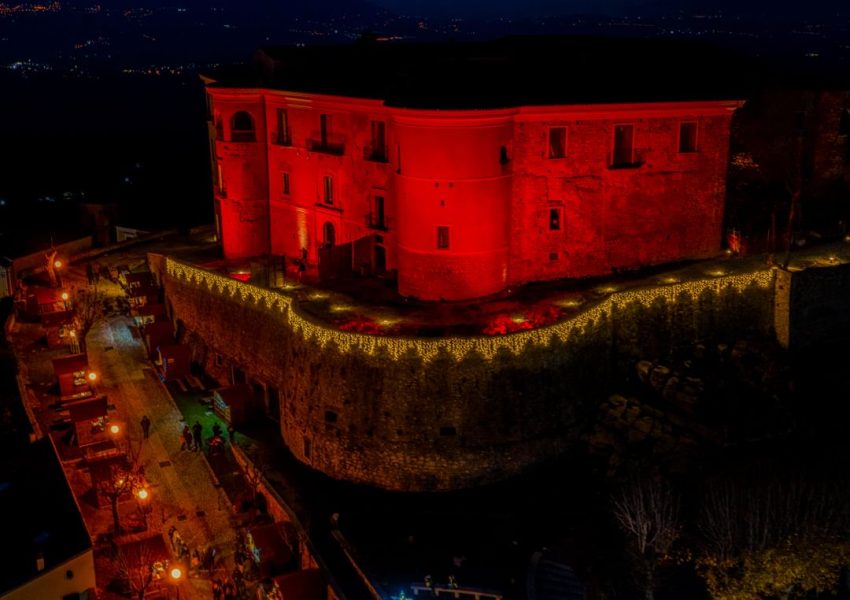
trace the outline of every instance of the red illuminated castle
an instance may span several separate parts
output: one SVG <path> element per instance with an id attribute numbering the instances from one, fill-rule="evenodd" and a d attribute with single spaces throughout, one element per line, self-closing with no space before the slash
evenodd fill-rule
<path id="1" fill-rule="evenodd" d="M 525 282 L 592 276 L 659 263 L 712 256 L 720 251 L 730 120 L 741 96 L 721 87 L 723 62 L 705 48 L 653 42 L 578 40 L 546 38 L 435 46 L 362 43 L 346 47 L 291 48 L 259 51 L 254 71 L 207 78 L 216 212 L 225 258 L 243 258 L 270 254 L 301 258 L 318 265 L 321 278 L 353 274 L 396 275 L 399 294 L 430 300 L 456 300 L 490 295 Z"/>

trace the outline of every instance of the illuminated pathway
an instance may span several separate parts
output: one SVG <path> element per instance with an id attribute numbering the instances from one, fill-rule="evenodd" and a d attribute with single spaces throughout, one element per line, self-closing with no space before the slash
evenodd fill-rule
<path id="1" fill-rule="evenodd" d="M 111 318 L 95 327 L 88 336 L 88 353 L 91 366 L 100 376 L 99 390 L 107 394 L 125 425 L 133 445 L 141 439 L 140 419 L 146 413 L 152 420 L 150 439 L 143 444 L 141 458 L 153 495 L 149 525 L 151 531 L 161 530 L 164 535 L 171 525 L 175 525 L 190 550 L 212 544 L 218 548 L 218 556 L 228 558 L 233 549 L 234 533 L 230 521 L 230 505 L 223 492 L 215 487 L 203 454 L 180 450 L 180 434 L 183 426 L 182 417 L 148 361 L 140 340 L 134 338 L 129 326 L 131 319 L 121 316 Z M 181 588 L 181 598 L 210 598 L 209 580 L 191 579 Z M 107 284 L 107 293 L 118 294 L 117 285 Z M 178 520 L 185 514 L 185 520 Z"/>

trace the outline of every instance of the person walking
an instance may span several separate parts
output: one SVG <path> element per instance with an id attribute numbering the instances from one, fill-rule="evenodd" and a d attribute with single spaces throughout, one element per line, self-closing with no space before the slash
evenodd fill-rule
<path id="1" fill-rule="evenodd" d="M 202 426 L 198 420 L 192 427 L 192 431 L 194 439 L 195 446 L 195 450 L 198 451 L 202 450 L 203 445 L 202 436 L 203 430 Z"/>
<path id="2" fill-rule="evenodd" d="M 150 430 L 151 422 L 150 418 L 146 415 L 144 415 L 141 420 L 141 425 L 143 432 L 144 439 L 148 439 Z"/>
<path id="3" fill-rule="evenodd" d="M 182 430 L 182 441 L 181 450 L 193 450 L 193 437 L 192 432 L 187 423 Z"/>

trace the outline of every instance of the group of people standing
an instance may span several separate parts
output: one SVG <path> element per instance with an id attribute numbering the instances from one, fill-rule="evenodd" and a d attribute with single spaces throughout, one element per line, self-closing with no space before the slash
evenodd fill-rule
<path id="1" fill-rule="evenodd" d="M 191 427 L 187 424 L 184 425 L 182 432 L 182 439 L 181 450 L 200 451 L 203 449 L 203 427 L 200 422 L 196 421 Z M 209 441 L 209 446 L 211 451 L 217 448 L 223 449 L 224 440 L 222 427 L 217 423 L 214 423 L 212 429 L 213 435 Z M 235 438 L 235 430 L 232 425 L 228 425 L 228 434 L 231 444 Z"/>

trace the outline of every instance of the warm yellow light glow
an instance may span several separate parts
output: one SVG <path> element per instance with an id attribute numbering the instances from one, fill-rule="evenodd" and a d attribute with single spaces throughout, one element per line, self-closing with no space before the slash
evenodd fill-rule
<path id="1" fill-rule="evenodd" d="M 120 427 L 116 424 L 112 424 L 109 429 L 112 434 L 118 434 L 120 431 Z"/>
<path id="2" fill-rule="evenodd" d="M 141 488 L 137 493 L 138 498 L 141 500 L 145 500 L 149 497 L 149 493 L 145 488 Z"/>
<path id="3" fill-rule="evenodd" d="M 173 567 L 170 572 L 170 575 L 173 580 L 178 580 L 182 577 L 183 573 L 182 574 L 182 569 L 178 567 Z"/>
<path id="4" fill-rule="evenodd" d="M 713 269 L 715 270 L 711 270 L 707 271 L 707 274 L 712 276 L 715 277 L 721 277 L 727 274 L 726 273 L 723 269 Z"/>
<path id="5" fill-rule="evenodd" d="M 68 293 L 67 292 L 63 292 L 61 295 L 61 299 L 64 301 L 67 301 L 69 297 Z"/>
<path id="6" fill-rule="evenodd" d="M 608 294 L 610 294 L 615 292 L 619 289 L 615 286 L 611 285 L 606 285 L 608 286 L 601 286 L 596 288 L 595 291 L 599 293 Z"/>
<path id="7" fill-rule="evenodd" d="M 70 332 L 70 336 L 76 338 L 77 334 L 76 335 L 76 331 L 72 330 Z"/>
<path id="8" fill-rule="evenodd" d="M 326 293 L 317 291 L 314 291 L 307 297 L 311 300 L 319 300 L 326 299 L 330 296 Z"/>
<path id="9" fill-rule="evenodd" d="M 89 372 L 88 377 L 89 380 L 93 382 L 96 381 L 97 377 L 97 374 L 94 372 Z"/>
<path id="10" fill-rule="evenodd" d="M 660 279 L 661 282 L 666 284 L 670 284 L 677 283 L 680 281 L 678 278 L 671 276 L 667 276 Z"/>
<path id="11" fill-rule="evenodd" d="M 516 315 L 511 315 L 511 320 L 515 323 L 523 323 L 527 320 L 524 315 L 518 314 L 514 314 Z"/>
<path id="12" fill-rule="evenodd" d="M 56 260 L 54 263 L 54 267 L 57 269 L 61 268 L 63 265 L 62 261 L 60 260 Z"/>
<path id="13" fill-rule="evenodd" d="M 563 299 L 554 301 L 554 304 L 566 308 L 574 308 L 580 306 L 583 302 L 583 300 L 576 298 L 567 298 Z"/>
<path id="14" fill-rule="evenodd" d="M 304 339 L 314 339 L 322 348 L 332 342 L 343 352 L 357 349 L 373 356 L 382 353 L 397 360 L 412 353 L 419 355 L 427 363 L 444 351 L 459 360 L 471 353 L 477 353 L 490 361 L 503 348 L 516 355 L 524 351 L 527 345 L 547 346 L 554 337 L 563 342 L 583 332 L 588 327 L 609 317 L 616 308 L 636 303 L 649 308 L 659 298 L 674 304 L 682 293 L 696 300 L 706 289 L 718 293 L 728 288 L 741 293 L 752 287 L 764 289 L 773 286 L 774 274 L 772 269 L 729 275 L 712 273 L 713 277 L 661 286 L 615 291 L 594 305 L 554 324 L 501 336 L 492 336 L 427 338 L 384 336 L 337 330 L 332 325 L 315 323 L 298 313 L 296 303 L 287 295 L 236 280 L 167 258 L 166 271 L 170 277 L 187 285 L 269 311 Z M 342 312 L 355 307 L 334 303 L 330 311 Z M 569 298 L 555 303 L 561 306 L 575 299 Z"/>

